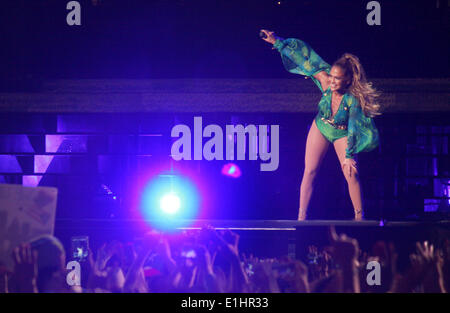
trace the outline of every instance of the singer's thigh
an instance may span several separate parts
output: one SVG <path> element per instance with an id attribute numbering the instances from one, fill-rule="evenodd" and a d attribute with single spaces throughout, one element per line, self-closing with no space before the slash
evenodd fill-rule
<path id="1" fill-rule="evenodd" d="M 313 121 L 308 134 L 307 139 L 305 151 L 305 173 L 312 172 L 316 172 L 320 166 L 321 163 L 326 153 L 330 143 L 322 134 L 317 127 L 315 121 Z"/>

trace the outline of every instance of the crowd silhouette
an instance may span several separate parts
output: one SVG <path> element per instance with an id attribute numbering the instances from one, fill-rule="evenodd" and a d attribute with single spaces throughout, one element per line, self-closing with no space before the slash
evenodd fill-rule
<path id="1" fill-rule="evenodd" d="M 3 265 L 0 269 L 0 292 L 6 293 L 220 293 L 444 293 L 449 290 L 450 276 L 450 241 L 446 239 L 439 248 L 427 241 L 416 243 L 416 252 L 409 255 L 409 266 L 400 272 L 397 267 L 398 254 L 392 242 L 377 241 L 370 251 L 361 251 L 357 240 L 344 234 L 337 235 L 333 227 L 330 227 L 330 245 L 323 247 L 309 246 L 306 263 L 285 256 L 269 259 L 262 259 L 252 255 L 241 254 L 239 250 L 239 235 L 230 231 L 219 231 L 209 228 L 181 233 L 176 235 L 153 232 L 146 234 L 142 240 L 131 242 L 110 241 L 100 246 L 95 252 L 90 251 L 86 260 L 80 263 L 79 277 L 73 277 L 76 273 L 65 268 L 68 261 L 64 247 L 58 239 L 52 236 L 44 236 L 14 248 L 12 255 L 15 269 L 9 270 Z M 380 266 L 381 283 L 369 284 L 367 280 L 367 264 L 375 260 Z M 70 284 L 69 281 L 78 281 L 82 284 Z"/>

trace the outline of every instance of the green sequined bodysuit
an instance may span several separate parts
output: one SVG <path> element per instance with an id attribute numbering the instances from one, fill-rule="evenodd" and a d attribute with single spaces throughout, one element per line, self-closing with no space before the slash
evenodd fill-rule
<path id="1" fill-rule="evenodd" d="M 331 142 L 343 137 L 347 136 L 348 145 L 346 151 L 346 158 L 353 158 L 355 154 L 372 150 L 379 145 L 379 134 L 372 118 L 366 116 L 363 112 L 358 100 L 350 93 L 345 93 L 336 114 L 332 117 L 331 104 L 331 97 L 332 93 L 329 87 L 326 91 L 322 90 L 321 84 L 313 75 L 325 70 L 329 74 L 331 66 L 327 63 L 306 43 L 297 39 L 290 38 L 285 40 L 276 40 L 274 47 L 280 52 L 284 66 L 289 72 L 310 77 L 322 92 L 322 97 L 318 105 L 319 111 L 315 119 L 316 124 L 320 132 Z"/>

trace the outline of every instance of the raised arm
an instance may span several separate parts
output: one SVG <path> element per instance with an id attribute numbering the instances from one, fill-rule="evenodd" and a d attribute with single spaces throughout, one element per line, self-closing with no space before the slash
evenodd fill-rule
<path id="1" fill-rule="evenodd" d="M 298 39 L 291 38 L 285 39 L 277 36 L 272 32 L 265 30 L 261 31 L 266 34 L 266 37 L 262 39 L 272 44 L 275 50 L 276 48 L 280 53 L 282 58 L 283 64 L 287 71 L 309 77 L 313 80 L 322 92 L 324 92 L 328 88 L 329 84 L 328 74 L 330 70 L 331 66 L 327 63 L 306 43 Z"/>

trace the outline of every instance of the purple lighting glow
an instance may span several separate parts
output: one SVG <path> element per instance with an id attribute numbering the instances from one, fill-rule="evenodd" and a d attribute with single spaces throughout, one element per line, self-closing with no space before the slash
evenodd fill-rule
<path id="1" fill-rule="evenodd" d="M 446 184 L 446 189 L 445 187 L 446 192 L 445 193 L 448 198 L 448 203 L 450 206 L 450 180 L 448 180 Z"/>
<path id="2" fill-rule="evenodd" d="M 64 139 L 64 136 L 58 135 L 46 135 L 45 137 L 46 153 L 53 153 L 58 152 L 58 150 L 60 146 Z"/>
<path id="3" fill-rule="evenodd" d="M 228 163 L 223 166 L 221 173 L 226 176 L 232 177 L 233 178 L 237 178 L 241 176 L 241 171 L 239 167 L 236 164 L 232 163 Z"/>
<path id="4" fill-rule="evenodd" d="M 47 170 L 54 157 L 53 155 L 35 155 L 34 162 L 34 172 L 37 173 L 46 173 Z"/>
<path id="5" fill-rule="evenodd" d="M 23 178 L 22 184 L 23 186 L 32 187 L 37 187 L 42 178 L 42 176 L 40 175 L 24 175 Z"/>

